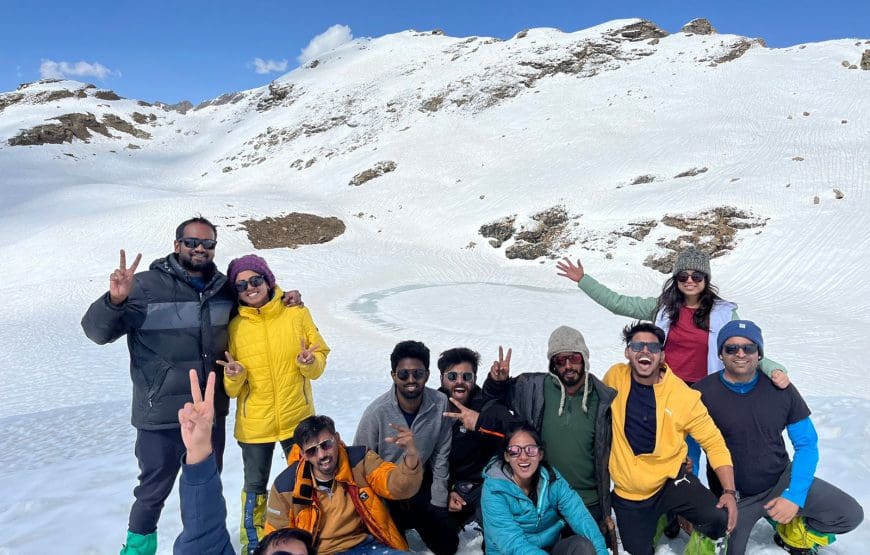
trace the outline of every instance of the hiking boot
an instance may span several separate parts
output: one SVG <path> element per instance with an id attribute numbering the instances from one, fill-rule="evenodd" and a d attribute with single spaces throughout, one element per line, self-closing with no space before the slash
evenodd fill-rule
<path id="1" fill-rule="evenodd" d="M 827 546 L 834 542 L 836 538 L 834 534 L 823 533 L 814 530 L 806 525 L 804 518 L 799 516 L 792 519 L 789 523 L 785 524 L 778 523 L 776 526 L 776 533 L 774 541 L 793 555 L 815 555 L 818 551 L 819 547 Z"/>
<path id="2" fill-rule="evenodd" d="M 673 539 L 677 537 L 681 529 L 680 523 L 677 517 L 674 517 L 668 522 L 663 531 L 663 535 L 669 539 Z"/>
<path id="3" fill-rule="evenodd" d="M 791 546 L 785 543 L 782 537 L 778 533 L 774 533 L 774 543 L 786 551 L 791 555 L 817 555 L 818 551 L 818 547 L 804 548 Z"/>

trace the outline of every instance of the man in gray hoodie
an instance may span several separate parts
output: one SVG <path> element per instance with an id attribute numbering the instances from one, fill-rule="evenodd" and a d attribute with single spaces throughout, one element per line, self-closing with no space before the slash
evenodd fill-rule
<path id="1" fill-rule="evenodd" d="M 458 546 L 458 535 L 448 516 L 448 481 L 452 420 L 443 416 L 449 405 L 446 395 L 424 385 L 429 377 L 430 350 L 419 341 L 404 341 L 397 344 L 391 354 L 391 373 L 393 385 L 387 392 L 374 400 L 365 410 L 357 429 L 353 445 L 364 445 L 386 461 L 395 462 L 401 459 L 403 451 L 394 444 L 385 441 L 394 434 L 391 424 L 410 427 L 419 452 L 419 460 L 424 466 L 423 482 L 417 495 L 408 500 L 388 502 L 392 516 L 399 530 L 416 529 L 427 547 L 436 555 L 454 555 Z"/>
<path id="2" fill-rule="evenodd" d="M 590 372 L 589 351 L 582 335 L 578 330 L 562 325 L 550 334 L 547 348 L 548 372 L 526 373 L 510 378 L 510 349 L 506 358 L 500 354 L 499 360 L 494 362 L 483 388 L 485 396 L 501 400 L 518 416 L 539 431 L 547 450 L 547 459 L 565 478 L 571 486 L 582 498 L 592 516 L 606 533 L 611 510 L 610 499 L 610 479 L 608 467 L 612 432 L 609 408 L 617 393 L 606 386 Z"/>

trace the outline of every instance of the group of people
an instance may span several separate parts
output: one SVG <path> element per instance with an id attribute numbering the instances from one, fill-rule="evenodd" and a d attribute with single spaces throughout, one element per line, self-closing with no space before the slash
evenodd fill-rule
<path id="1" fill-rule="evenodd" d="M 175 553 L 232 553 L 220 480 L 229 398 L 236 398 L 235 436 L 242 450 L 244 473 L 241 532 L 242 553 L 396 553 L 409 550 L 405 532 L 413 528 L 434 555 L 456 553 L 461 529 L 473 521 L 482 531 L 486 553 L 604 554 L 621 549 L 635 555 L 652 555 L 660 535 L 690 534 L 687 552 L 743 554 L 753 525 L 764 517 L 773 525 L 774 541 L 792 554 L 811 554 L 861 523 L 864 511 L 852 497 L 814 475 L 818 460 L 817 439 L 807 406 L 781 366 L 765 356 L 761 329 L 736 315 L 736 305 L 720 298 L 710 280 L 709 256 L 691 247 L 679 255 L 659 298 L 619 296 L 586 274 L 580 261 L 561 260 L 557 270 L 607 310 L 637 319 L 623 330 L 626 362 L 613 365 L 600 380 L 592 372 L 588 347 L 580 330 L 561 325 L 551 333 L 547 346 L 547 371 L 511 375 L 511 349 L 500 348 L 482 387 L 476 385 L 481 355 L 465 347 L 450 348 L 439 355 L 440 388 L 428 387 L 431 351 L 420 341 L 402 341 L 391 351 L 389 388 L 364 410 L 351 445 L 342 441 L 331 418 L 314 410 L 311 381 L 323 374 L 330 351 L 297 291 L 283 292 L 265 260 L 252 254 L 231 261 L 225 276 L 213 263 L 218 229 L 199 216 L 177 226 L 173 253 L 136 274 L 141 255 L 128 268 L 124 251 L 106 294 L 92 304 L 81 322 L 88 337 L 101 345 L 127 335 L 133 391 L 132 421 L 137 431 L 135 453 L 141 470 L 122 554 L 154 554 L 158 518 L 179 471 L 183 532 L 175 542 Z M 268 488 L 275 443 L 280 444 L 288 463 Z M 699 479 L 702 447 L 706 454 L 707 488 Z M 790 460 L 781 432 L 786 431 L 795 451 Z"/>

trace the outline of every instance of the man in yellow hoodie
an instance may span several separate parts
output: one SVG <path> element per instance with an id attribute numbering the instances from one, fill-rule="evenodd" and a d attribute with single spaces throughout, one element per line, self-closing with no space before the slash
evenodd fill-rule
<path id="1" fill-rule="evenodd" d="M 624 549 L 633 555 L 653 555 L 656 527 L 660 517 L 670 512 L 682 516 L 693 524 L 696 532 L 689 543 L 704 544 L 723 537 L 736 525 L 737 510 L 732 461 L 722 436 L 700 399 L 700 395 L 675 376 L 664 360 L 663 344 L 666 336 L 661 329 L 649 322 L 637 322 L 623 329 L 627 362 L 612 366 L 602 381 L 618 391 L 612 404 L 613 436 L 609 466 L 614 488 L 612 504 L 615 512 Z M 701 445 L 723 487 L 723 494 L 718 500 L 686 467 L 687 449 L 684 438 L 690 433 Z"/>

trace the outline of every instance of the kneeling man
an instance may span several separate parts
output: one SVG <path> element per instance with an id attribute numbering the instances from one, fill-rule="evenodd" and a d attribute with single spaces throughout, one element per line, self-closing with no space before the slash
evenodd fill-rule
<path id="1" fill-rule="evenodd" d="M 697 382 L 694 387 L 701 392 L 703 401 L 723 435 L 734 460 L 736 487 L 740 493 L 738 522 L 728 541 L 728 555 L 744 554 L 751 529 L 760 518 L 767 517 L 776 522 L 775 542 L 794 555 L 809 555 L 833 541 L 834 535 L 851 531 L 863 521 L 863 511 L 856 500 L 831 484 L 814 476 L 818 460 L 817 434 L 810 418 L 810 410 L 793 384 L 779 390 L 763 372 L 759 372 L 759 362 L 763 355 L 762 331 L 751 321 L 734 320 L 723 326 L 718 335 L 718 352 L 725 369 Z M 785 429 L 794 448 L 794 457 L 790 462 L 782 435 Z M 714 492 L 721 491 L 721 486 L 708 470 L 708 480 Z"/>

